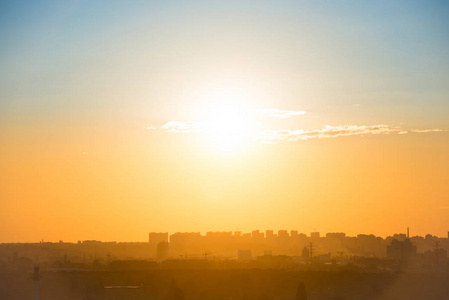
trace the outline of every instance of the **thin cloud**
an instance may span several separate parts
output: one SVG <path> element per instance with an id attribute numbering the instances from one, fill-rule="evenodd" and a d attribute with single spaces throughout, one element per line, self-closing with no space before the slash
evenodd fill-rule
<path id="1" fill-rule="evenodd" d="M 431 129 L 419 130 L 417 129 L 405 130 L 398 126 L 382 125 L 375 125 L 361 126 L 353 125 L 333 126 L 327 125 L 323 128 L 309 131 L 300 129 L 301 130 L 267 130 L 263 132 L 260 138 L 261 143 L 284 141 L 293 141 L 306 140 L 316 138 L 332 138 L 345 136 L 364 135 L 371 135 L 390 134 L 394 133 L 401 134 L 406 134 L 409 132 L 423 133 L 448 131 L 441 129 Z"/>
<path id="2" fill-rule="evenodd" d="M 299 116 L 304 115 L 308 112 L 304 111 L 284 110 L 277 109 L 271 108 L 273 109 L 264 109 L 260 111 L 262 113 L 275 118 L 286 119 L 291 118 L 295 116 Z"/>
<path id="3" fill-rule="evenodd" d="M 405 129 L 399 125 L 390 125 L 380 124 L 378 125 L 347 125 L 335 126 L 327 125 L 320 129 L 308 130 L 301 129 L 293 130 L 284 129 L 278 130 L 266 130 L 258 132 L 253 132 L 251 138 L 255 138 L 259 143 L 266 144 L 275 144 L 281 141 L 290 141 L 290 142 L 313 139 L 332 138 L 348 136 L 388 135 L 393 134 L 404 135 L 410 133 L 446 132 L 449 130 L 436 128 L 430 129 Z M 144 128 L 151 130 L 159 129 L 167 132 L 176 133 L 187 133 L 207 131 L 207 125 L 201 122 L 181 121 L 170 121 L 160 127 L 151 125 Z M 272 109 L 266 109 L 262 111 L 269 115 L 284 119 L 289 118 L 295 115 L 305 115 L 306 111 L 296 111 Z"/>
<path id="4" fill-rule="evenodd" d="M 421 133 L 436 132 L 443 132 L 448 130 L 440 129 L 426 129 L 422 130 L 418 129 L 411 129 L 413 130 L 409 130 L 409 132 L 417 133 Z"/>
<path id="5" fill-rule="evenodd" d="M 197 132 L 202 130 L 200 124 L 197 122 L 192 122 L 174 121 L 170 121 L 168 122 L 162 126 L 162 129 L 168 132 L 179 133 L 184 133 Z"/>

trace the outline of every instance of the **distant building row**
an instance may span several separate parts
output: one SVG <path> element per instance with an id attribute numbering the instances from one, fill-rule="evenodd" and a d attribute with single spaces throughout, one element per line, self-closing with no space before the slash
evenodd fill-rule
<path id="1" fill-rule="evenodd" d="M 149 232 L 149 243 L 156 244 L 160 242 L 169 242 L 169 237 L 171 243 L 174 240 L 184 241 L 191 240 L 200 239 L 204 237 L 207 238 L 214 239 L 212 238 L 240 237 L 256 239 L 276 239 L 274 238 L 282 239 L 295 238 L 302 237 L 306 239 L 307 235 L 303 233 L 299 233 L 295 230 L 291 230 L 290 233 L 286 230 L 279 230 L 276 235 L 273 230 L 266 230 L 265 233 L 258 230 L 255 230 L 250 233 L 242 233 L 241 231 L 213 232 L 207 232 L 205 236 L 203 236 L 198 232 L 183 232 L 185 233 L 178 232 L 173 234 L 169 236 L 168 232 Z M 338 239 L 343 239 L 347 236 L 345 233 L 327 233 L 325 238 Z M 320 238 L 320 232 L 311 232 L 310 238 Z"/>

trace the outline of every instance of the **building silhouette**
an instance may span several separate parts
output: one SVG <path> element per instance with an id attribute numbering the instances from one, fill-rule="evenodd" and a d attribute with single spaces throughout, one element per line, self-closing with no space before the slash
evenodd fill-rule
<path id="1" fill-rule="evenodd" d="M 149 235 L 149 243 L 156 245 L 157 244 L 161 242 L 168 242 L 168 236 L 169 238 L 168 232 L 150 232 Z"/>
<path id="2" fill-rule="evenodd" d="M 303 261 L 309 261 L 310 256 L 310 252 L 308 248 L 308 247 L 305 246 L 302 251 L 302 256 L 301 256 Z"/>
<path id="3" fill-rule="evenodd" d="M 252 255 L 251 250 L 240 250 L 239 248 L 238 253 L 238 260 L 241 261 L 247 261 L 252 259 Z"/>
<path id="4" fill-rule="evenodd" d="M 316 239 L 320 238 L 320 233 L 318 232 L 311 232 L 310 237 Z"/>
<path id="5" fill-rule="evenodd" d="M 164 260 L 168 257 L 169 251 L 169 243 L 167 242 L 162 241 L 157 244 L 157 259 L 160 260 Z"/>
<path id="6" fill-rule="evenodd" d="M 406 239 L 402 241 L 400 241 L 396 239 L 394 239 L 388 247 L 387 245 L 387 258 L 396 260 L 401 261 L 406 261 L 411 259 L 415 257 L 416 255 L 416 246 L 415 246 L 411 243 L 410 239 Z"/>
<path id="7" fill-rule="evenodd" d="M 255 230 L 253 231 L 252 232 L 252 238 L 255 239 L 263 239 L 264 237 L 264 233 L 259 231 L 260 230 Z"/>

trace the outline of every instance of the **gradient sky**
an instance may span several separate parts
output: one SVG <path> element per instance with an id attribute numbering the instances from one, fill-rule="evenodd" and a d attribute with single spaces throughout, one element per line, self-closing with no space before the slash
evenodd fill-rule
<path id="1" fill-rule="evenodd" d="M 446 236 L 449 229 L 449 5 L 443 1 L 228 1 L 11 1 L 0 4 L 0 242 L 71 241 L 90 239 L 126 241 L 146 241 L 148 231 L 188 231 L 294 229 L 307 234 L 315 229 L 321 232 L 371 233 L 382 236 L 404 232 L 409 225 L 412 234 Z"/>

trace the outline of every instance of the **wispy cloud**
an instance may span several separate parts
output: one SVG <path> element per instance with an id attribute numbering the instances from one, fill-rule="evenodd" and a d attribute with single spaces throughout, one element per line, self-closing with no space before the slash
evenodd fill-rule
<path id="1" fill-rule="evenodd" d="M 408 131 L 411 132 L 416 133 L 420 133 L 437 132 L 443 132 L 448 130 L 440 129 L 426 129 L 422 130 L 418 129 L 412 129 Z"/>
<path id="2" fill-rule="evenodd" d="M 410 133 L 446 132 L 449 130 L 433 128 L 435 129 L 405 129 L 398 125 L 389 125 L 382 124 L 378 125 L 347 125 L 335 126 L 327 125 L 321 129 L 307 130 L 302 129 L 292 130 L 287 129 L 273 130 L 266 130 L 252 133 L 252 138 L 255 138 L 259 143 L 270 144 L 275 144 L 281 141 L 296 141 L 313 139 L 332 138 L 348 136 L 384 135 L 391 134 L 397 134 L 402 135 Z M 200 122 L 170 121 L 159 128 L 153 125 L 145 127 L 146 129 L 151 130 L 161 129 L 167 132 L 178 133 L 186 133 L 206 131 L 207 125 Z"/>
<path id="3" fill-rule="evenodd" d="M 202 130 L 201 126 L 199 122 L 191 122 L 175 121 L 171 121 L 164 124 L 161 128 L 164 130 L 168 132 L 178 133 L 182 133 L 197 132 Z"/>
<path id="4" fill-rule="evenodd" d="M 266 144 L 275 144 L 281 141 L 287 141 L 291 142 L 298 141 L 303 141 L 311 139 L 336 138 L 336 137 L 355 136 L 382 135 L 395 134 L 402 135 L 416 133 L 447 132 L 449 130 L 436 128 L 428 129 L 410 129 L 404 128 L 402 123 L 397 125 L 387 125 L 383 124 L 375 125 L 345 125 L 335 126 L 327 125 L 320 129 L 307 130 L 303 129 L 297 129 L 257 130 L 253 128 L 248 131 L 248 122 L 251 122 L 251 116 L 237 116 L 231 115 L 229 120 L 224 120 L 222 125 L 220 121 L 214 122 L 178 121 L 170 121 L 161 126 L 148 125 L 144 128 L 148 130 L 161 130 L 166 132 L 177 133 L 206 132 L 212 135 L 217 135 L 217 138 L 225 133 L 229 138 L 241 136 L 240 131 L 249 133 L 244 137 Z M 274 108 L 258 110 L 257 112 L 267 116 L 282 119 L 286 119 L 307 114 L 307 111 L 283 110 Z"/>
<path id="5" fill-rule="evenodd" d="M 364 135 L 373 135 L 397 133 L 398 134 L 405 134 L 410 132 L 419 133 L 437 132 L 446 131 L 442 129 L 431 129 L 419 130 L 417 129 L 405 130 L 399 126 L 382 125 L 371 125 L 363 126 L 351 125 L 333 126 L 327 125 L 323 128 L 314 130 L 267 130 L 262 133 L 259 139 L 261 143 L 284 141 L 293 141 L 306 140 L 316 138 L 332 138 L 345 136 Z"/>
<path id="6" fill-rule="evenodd" d="M 299 116 L 304 115 L 308 112 L 304 111 L 284 110 L 277 109 L 271 108 L 273 109 L 264 109 L 260 111 L 262 113 L 275 118 L 286 119 L 291 118 L 295 116 Z"/>

